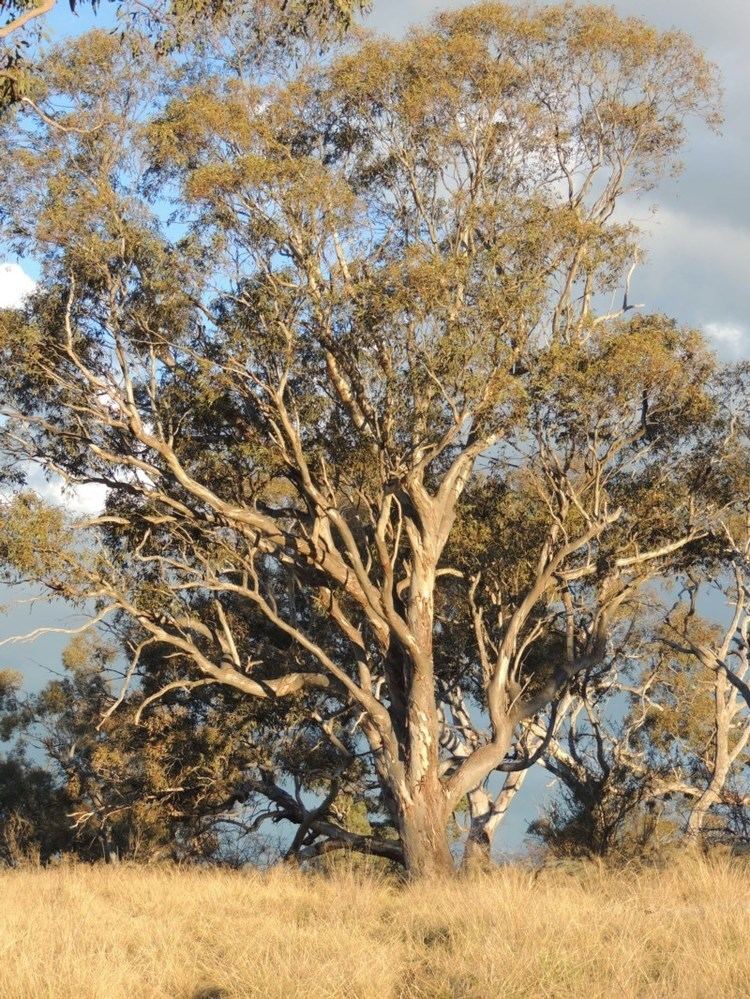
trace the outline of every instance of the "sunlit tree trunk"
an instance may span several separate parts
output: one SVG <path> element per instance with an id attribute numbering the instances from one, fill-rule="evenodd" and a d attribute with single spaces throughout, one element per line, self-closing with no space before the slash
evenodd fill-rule
<path id="1" fill-rule="evenodd" d="M 706 788 L 693 805 L 688 819 L 687 832 L 690 839 L 697 841 L 703 837 L 707 820 L 711 810 L 721 799 L 730 769 L 729 734 L 731 720 L 730 711 L 727 704 L 727 695 L 729 691 L 729 682 L 724 671 L 718 668 L 715 672 L 714 695 L 715 707 L 713 753 L 709 766 L 711 775 Z"/>
<path id="2" fill-rule="evenodd" d="M 406 871 L 409 878 L 415 880 L 450 876 L 455 872 L 454 863 L 448 842 L 447 829 L 448 817 L 444 793 L 440 784 L 428 777 L 421 786 L 414 789 L 409 799 L 400 803 L 399 826 Z"/>
<path id="3" fill-rule="evenodd" d="M 468 795 L 470 822 L 469 832 L 465 846 L 463 863 L 465 868 L 480 867 L 487 867 L 491 864 L 493 847 L 497 833 L 507 814 L 512 803 L 525 780 L 530 770 L 521 770 L 507 775 L 502 788 L 494 799 L 482 788 L 475 789 Z"/>

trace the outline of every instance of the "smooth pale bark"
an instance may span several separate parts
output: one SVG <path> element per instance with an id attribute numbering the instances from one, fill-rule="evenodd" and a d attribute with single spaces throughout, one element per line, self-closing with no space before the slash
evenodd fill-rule
<path id="1" fill-rule="evenodd" d="M 687 826 L 688 837 L 698 841 L 702 836 L 711 808 L 721 800 L 731 765 L 731 759 L 729 749 L 729 737 L 731 722 L 731 712 L 727 702 L 727 693 L 730 686 L 725 671 L 716 668 L 714 687 L 715 717 L 715 728 L 713 742 L 714 748 L 713 757 L 710 764 L 711 777 L 707 786 L 695 803 L 690 813 Z"/>
<path id="2" fill-rule="evenodd" d="M 721 792 L 726 776 L 716 773 L 712 779 L 709 785 L 697 800 L 690 813 L 687 826 L 687 833 L 689 838 L 696 841 L 702 838 L 706 822 L 711 810 L 722 798 Z"/>
<path id="3" fill-rule="evenodd" d="M 496 834 L 506 815 L 511 804 L 524 782 L 530 770 L 522 770 L 508 774 L 501 790 L 494 799 L 481 787 L 473 790 L 468 795 L 470 826 L 464 850 L 463 865 L 465 869 L 486 868 L 490 866 L 492 861 L 492 850 Z"/>
<path id="4" fill-rule="evenodd" d="M 489 867 L 491 863 L 492 833 L 490 826 L 492 811 L 492 798 L 483 787 L 478 787 L 469 792 L 468 799 L 470 823 L 468 837 L 464 848 L 463 867 L 466 871 L 484 869 Z"/>
<path id="5" fill-rule="evenodd" d="M 412 879 L 451 876 L 456 870 L 448 842 L 447 830 L 451 809 L 439 772 L 439 722 L 435 693 L 433 646 L 436 567 L 446 540 L 445 525 L 452 523 L 459 491 L 457 487 L 439 502 L 429 500 L 421 489 L 417 490 L 417 500 L 422 502 L 421 524 L 407 520 L 406 525 L 414 557 L 406 616 L 409 630 L 408 655 L 411 681 L 406 700 L 406 727 L 404 779 L 401 788 L 393 787 L 394 797 L 398 804 L 398 822 L 407 874 Z"/>

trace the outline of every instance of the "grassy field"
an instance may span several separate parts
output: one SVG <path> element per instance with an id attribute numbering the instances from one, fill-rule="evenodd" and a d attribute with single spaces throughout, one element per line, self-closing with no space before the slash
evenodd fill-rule
<path id="1" fill-rule="evenodd" d="M 533 873 L 513 868 L 451 884 L 408 887 L 347 872 L 328 878 L 278 870 L 267 874 L 136 868 L 73 867 L 0 872 L 0 996 L 66 999 L 277 997 L 389 999 L 393 997 L 651 997 L 750 997 L 750 864 L 684 857 L 666 869 L 610 872 L 591 865 Z"/>

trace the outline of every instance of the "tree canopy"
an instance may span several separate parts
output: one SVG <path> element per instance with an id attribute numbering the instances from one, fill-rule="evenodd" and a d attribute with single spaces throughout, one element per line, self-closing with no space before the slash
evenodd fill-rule
<path id="1" fill-rule="evenodd" d="M 242 0 L 238 3 L 221 0 L 155 0 L 145 3 L 134 0 L 105 0 L 104 6 L 114 10 L 121 38 L 134 37 L 148 38 L 158 53 L 178 51 L 216 39 L 226 27 L 227 22 L 240 23 L 247 34 L 253 34 L 256 49 L 291 49 L 302 39 L 314 38 L 320 43 L 339 36 L 350 28 L 354 17 L 368 8 L 364 0 Z M 0 0 L 0 17 L 5 19 L 0 26 L 0 110 L 19 101 L 40 112 L 35 105 L 38 82 L 36 70 L 40 54 L 40 40 L 45 37 L 48 18 L 55 9 L 68 7 L 71 15 L 77 15 L 85 8 L 97 14 L 102 6 L 101 0 L 68 0 L 62 4 L 55 0 Z"/>

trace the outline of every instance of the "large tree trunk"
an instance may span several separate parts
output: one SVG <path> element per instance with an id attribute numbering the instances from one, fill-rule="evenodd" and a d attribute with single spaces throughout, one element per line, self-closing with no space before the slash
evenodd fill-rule
<path id="1" fill-rule="evenodd" d="M 422 785 L 414 789 L 408 799 L 400 802 L 399 826 L 406 871 L 410 880 L 432 879 L 449 877 L 455 874 L 455 863 L 449 847 L 447 834 L 448 816 L 444 794 L 436 778 L 432 780 L 428 777 Z"/>
<path id="2" fill-rule="evenodd" d="M 450 810 L 439 774 L 439 727 L 435 688 L 433 655 L 434 593 L 437 561 L 442 547 L 435 535 L 435 512 L 428 502 L 422 509 L 423 521 L 430 521 L 432 530 L 420 531 L 416 524 L 407 520 L 407 532 L 411 541 L 414 560 L 406 613 L 410 635 L 408 650 L 410 681 L 406 705 L 405 744 L 405 777 L 402 790 L 399 794 L 399 826 L 407 874 L 410 880 L 452 876 L 456 870 L 448 843 L 447 830 Z M 419 498 L 424 505 L 425 497 L 421 492 Z"/>

